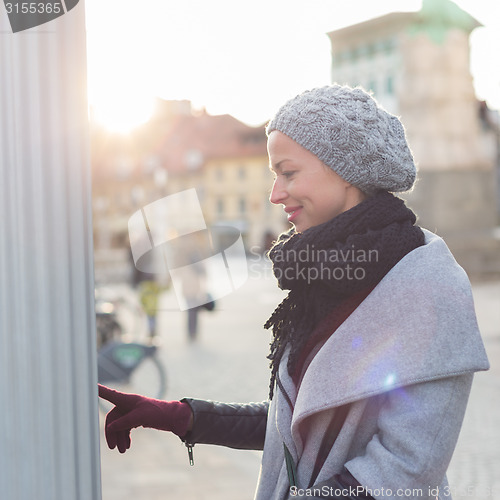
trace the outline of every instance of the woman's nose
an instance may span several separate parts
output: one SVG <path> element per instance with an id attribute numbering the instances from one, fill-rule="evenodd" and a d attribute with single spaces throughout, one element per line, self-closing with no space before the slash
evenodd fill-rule
<path id="1" fill-rule="evenodd" d="M 284 186 L 279 177 L 277 177 L 274 181 L 272 189 L 270 195 L 269 199 L 271 203 L 276 204 L 283 204 L 283 203 L 287 196 L 286 190 Z"/>

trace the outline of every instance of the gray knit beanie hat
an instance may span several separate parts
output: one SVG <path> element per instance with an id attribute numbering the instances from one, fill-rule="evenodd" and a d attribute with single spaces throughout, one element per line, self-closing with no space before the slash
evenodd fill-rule
<path id="1" fill-rule="evenodd" d="M 274 129 L 283 133 L 316 156 L 345 180 L 368 194 L 383 190 L 391 192 L 407 191 L 411 189 L 416 177 L 416 169 L 411 152 L 407 143 L 403 126 L 398 118 L 382 109 L 372 97 L 361 89 L 337 85 L 331 85 L 304 92 L 284 104 L 269 123 L 266 129 L 268 136 Z"/>

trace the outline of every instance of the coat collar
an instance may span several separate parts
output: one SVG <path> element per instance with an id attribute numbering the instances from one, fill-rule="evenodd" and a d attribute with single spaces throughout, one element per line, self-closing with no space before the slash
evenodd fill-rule
<path id="1" fill-rule="evenodd" d="M 469 280 L 464 271 L 456 262 L 443 240 L 426 230 L 426 244 L 416 249 L 403 258 L 384 278 L 371 293 L 329 339 L 311 362 L 304 377 L 298 394 L 286 370 L 287 355 L 283 358 L 280 369 L 280 379 L 295 407 L 292 420 L 294 426 L 309 415 L 407 385 L 469 372 L 489 369 L 488 360 L 479 334 Z"/>

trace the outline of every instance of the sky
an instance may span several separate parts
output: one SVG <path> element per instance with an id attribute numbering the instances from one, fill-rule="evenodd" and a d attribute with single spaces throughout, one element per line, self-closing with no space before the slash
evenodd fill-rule
<path id="1" fill-rule="evenodd" d="M 124 132 L 150 117 L 154 98 L 190 100 L 196 109 L 204 108 L 211 114 L 230 114 L 249 125 L 258 125 L 267 121 L 284 101 L 309 88 L 330 83 L 330 47 L 327 32 L 394 11 L 415 11 L 420 9 L 422 0 L 251 0 L 86 0 L 88 79 L 89 102 L 102 123 L 114 130 Z M 471 68 L 477 97 L 496 109 L 500 108 L 500 0 L 455 0 L 456 4 L 477 19 L 484 26 L 475 30 L 471 37 Z"/>

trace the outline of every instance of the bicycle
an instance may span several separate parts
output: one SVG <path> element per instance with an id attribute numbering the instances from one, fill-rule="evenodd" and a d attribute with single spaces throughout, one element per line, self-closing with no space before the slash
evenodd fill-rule
<path id="1" fill-rule="evenodd" d="M 98 382 L 120 391 L 138 393 L 161 400 L 166 392 L 167 382 L 166 370 L 159 356 L 159 337 L 149 337 L 146 342 L 132 341 L 130 335 L 120 320 L 120 308 L 131 307 L 127 300 L 119 295 L 105 294 L 109 290 L 96 289 L 96 314 Z M 100 401 L 100 406 L 103 411 L 107 411 L 111 408 L 104 401 Z"/>

